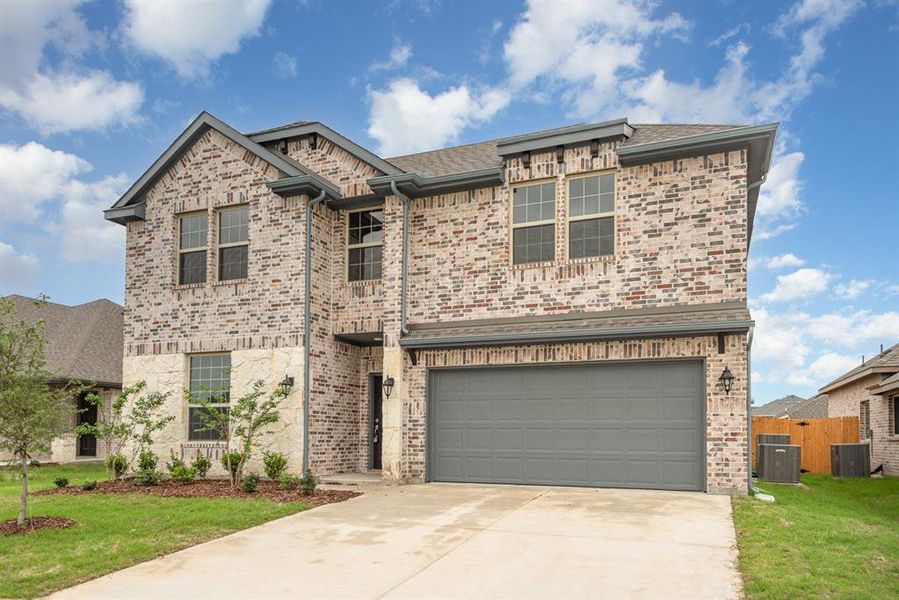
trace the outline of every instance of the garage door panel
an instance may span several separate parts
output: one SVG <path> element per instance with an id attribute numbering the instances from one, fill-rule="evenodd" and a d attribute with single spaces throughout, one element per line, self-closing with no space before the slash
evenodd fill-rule
<path id="1" fill-rule="evenodd" d="M 433 372 L 429 389 L 428 475 L 431 480 L 510 483 L 634 487 L 661 489 L 700 490 L 703 486 L 705 467 L 703 369 L 699 361 L 674 361 L 460 369 Z"/>

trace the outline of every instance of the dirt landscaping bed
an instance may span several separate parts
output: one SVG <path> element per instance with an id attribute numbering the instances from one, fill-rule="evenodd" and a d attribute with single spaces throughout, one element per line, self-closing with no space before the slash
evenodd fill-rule
<path id="1" fill-rule="evenodd" d="M 27 519 L 25 524 L 22 526 L 17 525 L 17 519 L 10 519 L 0 523 L 0 535 L 9 535 L 27 533 L 43 529 L 62 529 L 74 525 L 76 521 L 62 517 L 40 516 Z"/>
<path id="2" fill-rule="evenodd" d="M 232 487 L 227 480 L 199 480 L 187 483 L 164 479 L 154 486 L 135 486 L 133 479 L 122 479 L 115 481 L 106 481 L 98 482 L 95 489 L 87 491 L 78 486 L 46 489 L 34 493 L 35 496 L 62 494 L 72 495 L 137 493 L 156 496 L 182 498 L 235 498 L 244 500 L 263 499 L 279 503 L 300 502 L 310 506 L 319 506 L 343 501 L 361 495 L 356 491 L 317 489 L 311 494 L 305 494 L 301 489 L 289 490 L 280 489 L 278 483 L 273 481 L 260 481 L 255 492 L 245 492 L 239 487 Z"/>

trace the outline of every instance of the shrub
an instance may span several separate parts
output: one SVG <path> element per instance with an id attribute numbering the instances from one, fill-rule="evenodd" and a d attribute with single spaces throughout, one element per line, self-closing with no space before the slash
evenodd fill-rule
<path id="1" fill-rule="evenodd" d="M 198 454 L 192 464 L 192 469 L 193 467 L 201 478 L 206 478 L 209 469 L 211 468 L 212 464 L 211 460 L 206 456 L 202 454 Z"/>
<path id="2" fill-rule="evenodd" d="M 287 473 L 282 473 L 279 478 L 279 489 L 286 490 L 295 490 L 299 488 L 301 484 L 301 477 Z"/>
<path id="3" fill-rule="evenodd" d="M 128 466 L 128 460 L 123 454 L 112 454 L 106 457 L 106 469 L 117 479 L 123 476 L 127 470 Z"/>
<path id="4" fill-rule="evenodd" d="M 63 488 L 68 486 L 69 482 L 69 480 L 65 477 L 58 477 L 54 479 L 54 482 L 57 488 Z"/>
<path id="5" fill-rule="evenodd" d="M 30 462 L 30 467 L 34 468 L 38 468 L 41 466 L 41 462 L 37 459 L 32 459 Z"/>
<path id="6" fill-rule="evenodd" d="M 160 473 L 154 469 L 149 470 L 141 470 L 136 473 L 134 480 L 134 486 L 153 486 L 157 485 L 160 479 Z"/>
<path id="7" fill-rule="evenodd" d="M 155 472 L 158 464 L 158 456 L 150 450 L 146 450 L 140 453 L 138 463 L 138 470 L 142 472 Z"/>
<path id="8" fill-rule="evenodd" d="M 189 467 L 179 460 L 176 465 L 170 467 L 169 472 L 172 479 L 183 483 L 187 483 L 191 481 L 196 477 L 197 471 L 195 467 Z"/>
<path id="9" fill-rule="evenodd" d="M 282 453 L 265 451 L 263 454 L 264 469 L 267 477 L 273 480 L 278 480 L 281 475 L 287 467 L 287 459 Z"/>
<path id="10" fill-rule="evenodd" d="M 86 480 L 82 485 L 82 489 L 85 491 L 90 491 L 95 489 L 98 483 L 94 480 Z"/>
<path id="11" fill-rule="evenodd" d="M 242 488 L 244 492 L 252 493 L 256 491 L 260 480 L 259 476 L 254 473 L 250 473 L 243 478 Z"/>
<path id="12" fill-rule="evenodd" d="M 231 451 L 224 454 L 221 459 L 221 464 L 229 474 L 232 480 L 236 480 L 243 456 L 241 452 L 235 451 Z"/>
<path id="13" fill-rule="evenodd" d="M 311 470 L 307 469 L 304 475 L 300 480 L 300 486 L 303 491 L 305 495 L 311 495 L 315 491 L 316 487 L 316 481 L 313 475 Z"/>

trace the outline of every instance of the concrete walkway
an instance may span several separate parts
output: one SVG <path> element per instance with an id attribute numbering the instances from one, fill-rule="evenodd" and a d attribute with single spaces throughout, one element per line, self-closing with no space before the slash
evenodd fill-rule
<path id="1" fill-rule="evenodd" d="M 174 598 L 610 598 L 739 598 L 741 591 L 729 498 L 695 493 L 505 486 L 430 484 L 373 488 L 359 498 L 294 515 L 135 566 L 58 593 L 54 598 L 143 598 L 155 600 Z"/>

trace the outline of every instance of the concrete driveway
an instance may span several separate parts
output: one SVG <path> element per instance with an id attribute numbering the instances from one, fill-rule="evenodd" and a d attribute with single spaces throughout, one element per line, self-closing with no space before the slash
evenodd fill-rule
<path id="1" fill-rule="evenodd" d="M 741 591 L 729 498 L 695 493 L 536 487 L 429 484 L 375 487 L 356 499 L 291 516 L 128 568 L 56 594 L 57 598 L 218 598 L 575 598 L 739 598 Z"/>

